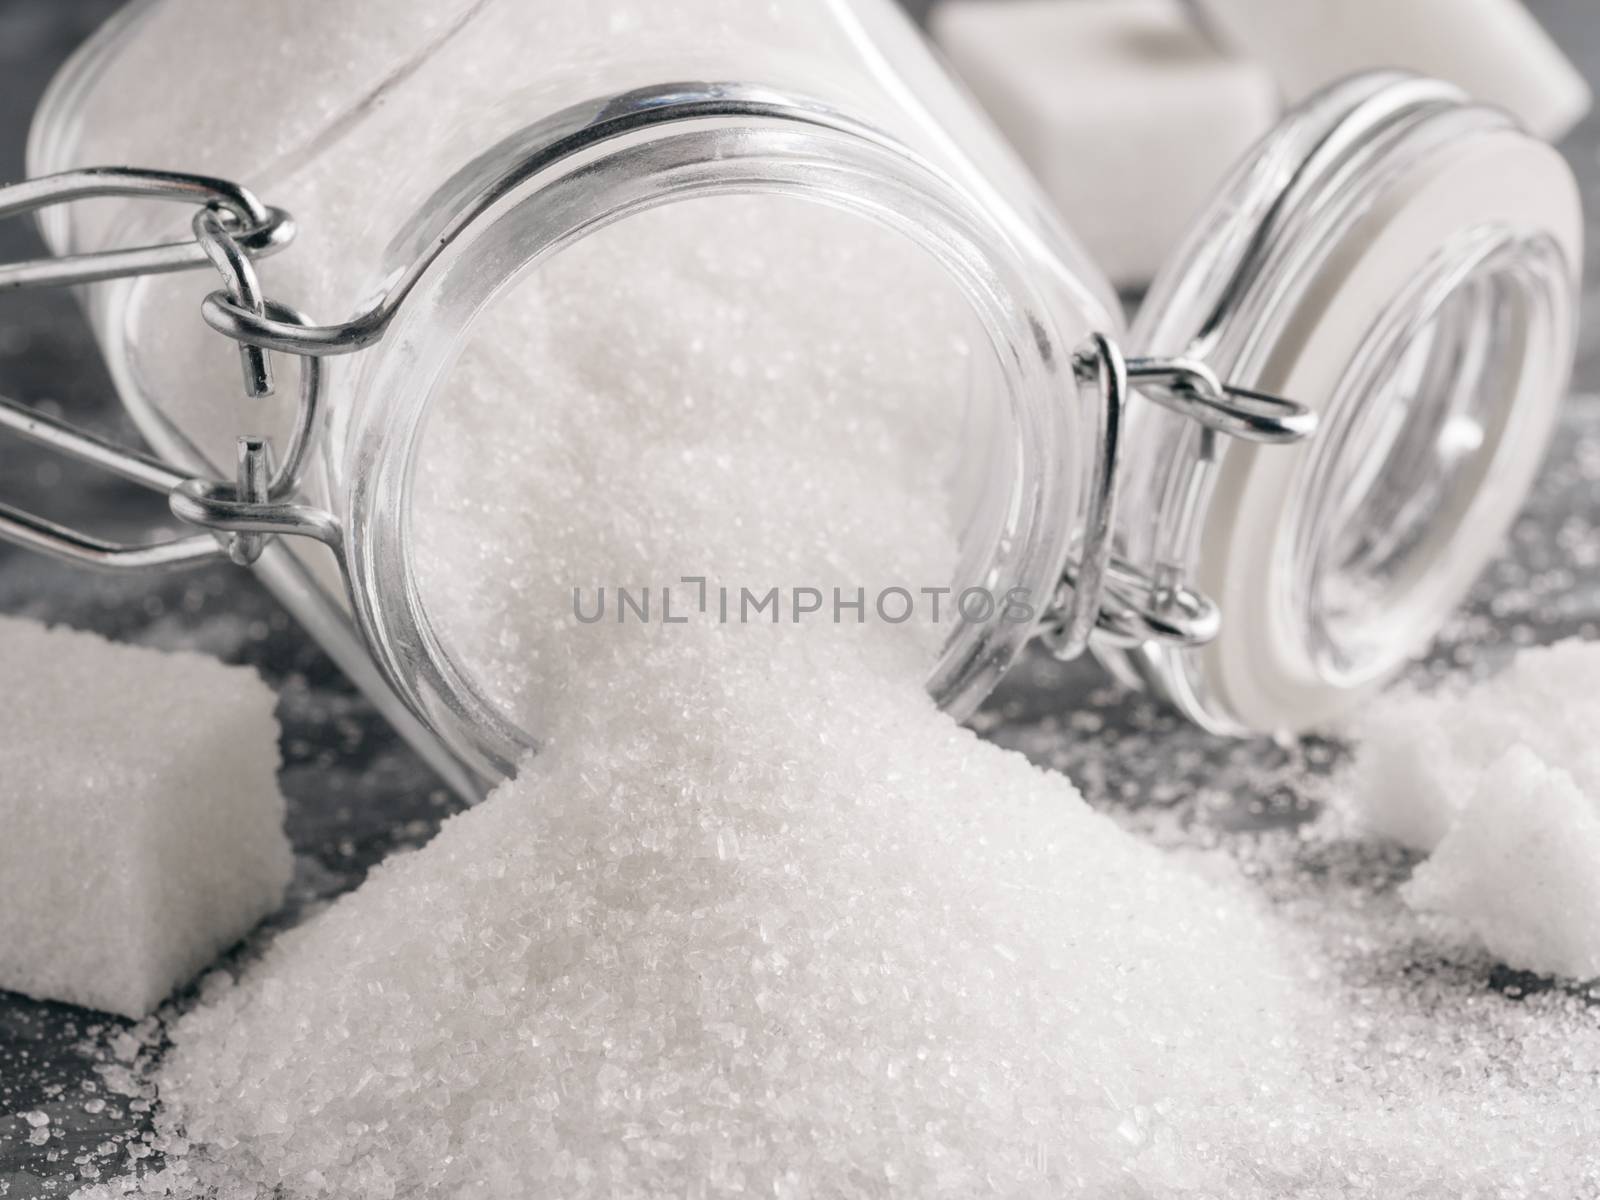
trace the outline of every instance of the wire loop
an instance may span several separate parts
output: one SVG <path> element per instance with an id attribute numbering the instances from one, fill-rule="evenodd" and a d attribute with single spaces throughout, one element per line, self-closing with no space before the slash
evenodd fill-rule
<path id="1" fill-rule="evenodd" d="M 283 250 L 294 238 L 295 224 L 286 212 L 264 205 L 249 191 L 235 184 L 205 176 L 127 168 L 97 167 L 55 174 L 0 187 L 0 219 L 27 214 L 66 203 L 105 197 L 165 200 L 216 209 L 224 228 L 247 256 L 257 259 Z M 0 265 L 0 291 L 34 287 L 65 286 L 195 269 L 210 261 L 198 239 L 40 259 Z"/>

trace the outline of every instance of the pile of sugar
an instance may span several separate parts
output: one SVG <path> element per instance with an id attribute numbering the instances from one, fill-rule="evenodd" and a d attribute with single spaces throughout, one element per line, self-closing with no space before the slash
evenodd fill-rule
<path id="1" fill-rule="evenodd" d="M 226 666 L 207 656 L 115 644 L 95 635 L 17 618 L 0 618 L 0 689 L 8 696 L 0 749 L 0 988 L 136 1017 L 143 1016 L 280 905 L 291 874 L 292 854 L 283 832 L 284 802 L 276 783 L 279 758 L 275 695 L 252 670 Z"/>
<path id="2" fill-rule="evenodd" d="M 808 205 L 755 200 L 675 207 L 613 228 L 558 259 L 488 323 L 429 432 L 415 513 L 425 592 L 460 654 L 530 720 L 544 745 L 515 781 L 302 929 L 283 936 L 239 985 L 217 984 L 179 1025 L 160 1082 L 166 1128 L 204 1148 L 179 1161 L 184 1186 L 279 1187 L 292 1195 L 517 1195 L 536 1179 L 553 1194 L 969 1195 L 992 1188 L 1051 1196 L 1124 1177 L 1239 1171 L 1192 1131 L 1273 1084 L 1255 1068 L 1263 1042 L 1289 1041 L 1286 967 L 1250 903 L 1183 872 L 1092 814 L 1068 784 L 978 740 L 937 712 L 920 685 L 941 631 L 925 623 L 582 624 L 572 617 L 570 589 L 709 576 L 712 586 L 946 584 L 956 556 L 945 485 L 958 445 L 968 364 L 965 311 L 913 249 L 850 218 Z"/>
<path id="3" fill-rule="evenodd" d="M 942 484 L 961 435 L 949 401 L 966 377 L 963 322 L 915 258 L 841 217 L 761 200 L 664 210 L 583 243 L 540 275 L 471 353 L 425 457 L 418 525 L 426 598 L 454 623 L 455 647 L 544 741 L 517 779 L 267 951 L 239 981 L 217 976 L 176 1026 L 159 1076 L 161 1170 L 97 1191 L 232 1197 L 599 1196 L 1575 1195 L 1600 1183 L 1600 1166 L 1584 1150 L 1600 1132 L 1600 1038 L 1578 1036 L 1578 1018 L 1473 1009 L 1451 1023 L 1263 913 L 1224 862 L 1185 863 L 1138 841 L 1088 809 L 1067 780 L 954 726 L 918 686 L 939 631 L 917 624 L 584 625 L 570 619 L 570 587 L 703 573 L 737 584 L 920 581 L 955 558 Z M 875 288 L 841 306 L 831 277 L 852 256 L 877 266 Z M 749 303 L 712 310 L 737 324 L 693 321 L 691 310 L 737 293 L 720 271 L 736 271 Z M 531 380 L 503 350 L 523 343 L 548 356 Z M 705 338 L 696 358 L 653 339 L 663 329 Z M 709 225 L 724 235 L 717 257 L 695 250 Z"/>
<path id="4" fill-rule="evenodd" d="M 1050 1195 L 1192 1173 L 1221 1182 L 1245 1174 L 1251 1159 L 1212 1161 L 1228 1137 L 1214 1115 L 1242 1105 L 1258 1087 L 1289 1106 L 1282 1080 L 1258 1072 L 1261 1044 L 1290 1042 L 1267 932 L 1248 904 L 1188 876 L 1091 813 L 1066 785 L 944 720 L 915 691 L 847 650 L 781 637 L 716 639 L 693 655 L 717 665 L 687 678 L 682 648 L 660 646 L 632 658 L 635 669 L 665 680 L 556 722 L 546 750 L 485 805 L 451 821 L 427 849 L 390 863 L 326 915 L 280 940 L 240 987 L 221 987 L 180 1024 L 160 1082 L 168 1113 L 190 1139 L 222 1148 L 221 1178 L 283 1187 L 289 1194 L 515 1196 L 537 1181 L 547 1195 Z"/>
<path id="5" fill-rule="evenodd" d="M 1594 741 L 1600 722 L 1600 645 L 1576 640 L 1522 652 L 1504 673 L 1476 684 L 1455 681 L 1429 693 L 1407 686 L 1388 695 L 1365 716 L 1357 730 L 1358 752 L 1347 791 L 1365 826 L 1431 856 L 1417 868 L 1403 895 L 1419 910 L 1436 913 L 1473 935 L 1506 964 L 1520 969 L 1581 979 L 1600 977 L 1600 748 Z"/>

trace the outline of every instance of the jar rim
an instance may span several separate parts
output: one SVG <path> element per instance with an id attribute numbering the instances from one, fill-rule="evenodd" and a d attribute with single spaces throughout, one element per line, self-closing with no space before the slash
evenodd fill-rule
<path id="1" fill-rule="evenodd" d="M 979 202 L 896 140 L 809 103 L 732 85 L 673 84 L 584 106 L 520 133 L 452 181 L 397 243 L 389 287 L 419 244 L 437 246 L 441 223 L 453 233 L 423 267 L 405 276 L 408 298 L 382 340 L 362 355 L 335 473 L 347 481 L 340 518 L 348 532 L 352 598 L 367 639 L 397 690 L 471 767 L 488 776 L 509 773 L 537 737 L 508 720 L 451 657 L 432 623 L 414 571 L 409 498 L 424 415 L 482 311 L 549 256 L 596 230 L 649 208 L 717 194 L 781 193 L 847 210 L 911 238 L 943 266 L 972 306 L 992 345 L 1011 420 L 1015 468 L 1004 510 L 1006 525 L 972 570 L 998 592 L 1020 586 L 1043 608 L 1054 599 L 1081 511 L 1085 452 L 1082 414 L 1061 399 L 1074 394 L 1071 351 L 1098 316 L 1042 289 L 1038 270 Z M 959 720 L 976 708 L 1035 632 L 1030 622 L 991 620 L 958 624 L 930 675 L 929 690 Z M 538 156 L 557 138 L 570 138 L 570 149 L 554 158 Z M 475 215 L 463 225 L 451 216 L 463 210 Z"/>

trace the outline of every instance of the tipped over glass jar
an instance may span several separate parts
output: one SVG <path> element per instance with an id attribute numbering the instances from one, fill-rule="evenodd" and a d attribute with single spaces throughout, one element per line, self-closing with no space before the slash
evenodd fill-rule
<path id="1" fill-rule="evenodd" d="M 1379 686 L 1430 638 L 1499 544 L 1539 465 L 1570 370 L 1583 227 L 1573 178 L 1555 151 L 1447 85 L 1390 72 L 1343 81 L 1295 110 L 1235 169 L 1125 330 L 1116 296 L 1003 144 L 888 0 L 615 0 L 586 4 L 505 0 L 285 0 L 267 10 L 183 0 L 135 0 L 65 67 L 40 109 L 30 148 L 30 181 L 0 193 L 0 215 L 37 209 L 55 259 L 0 268 L 0 286 L 97 282 L 88 309 L 121 395 L 157 455 L 135 456 L 8 405 L 6 426 L 165 492 L 193 533 L 160 546 L 113 546 L 10 509 L 0 514 L 0 536 L 78 561 L 140 569 L 231 557 L 252 567 L 413 742 L 466 791 L 506 772 L 536 735 L 494 701 L 437 629 L 415 574 L 411 502 L 425 419 L 484 312 L 545 261 L 610 225 L 653 208 L 726 194 L 763 194 L 831 206 L 912 241 L 964 297 L 983 345 L 966 398 L 976 424 L 953 494 L 962 551 L 953 588 L 1046 597 L 1033 621 L 957 621 L 928 680 L 933 697 L 958 719 L 971 713 L 1034 636 L 1065 658 L 1091 647 L 1117 676 L 1152 689 L 1208 730 L 1289 732 L 1337 717 Z"/>

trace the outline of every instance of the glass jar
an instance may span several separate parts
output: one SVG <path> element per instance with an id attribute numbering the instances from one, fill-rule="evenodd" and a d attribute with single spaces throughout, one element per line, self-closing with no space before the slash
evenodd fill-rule
<path id="1" fill-rule="evenodd" d="M 1304 729 L 1350 712 L 1425 647 L 1500 546 L 1542 462 L 1571 375 L 1583 248 L 1583 216 L 1571 171 L 1556 150 L 1526 134 L 1502 111 L 1472 104 L 1451 86 L 1384 72 L 1337 83 L 1296 109 L 1233 172 L 1150 290 L 1130 337 L 1133 346 L 1179 347 L 1239 386 L 1289 394 L 1315 407 L 1321 419 L 1316 437 L 1269 454 L 1251 445 L 1211 446 L 1205 433 L 1148 404 L 1131 409 L 1119 550 L 1132 561 L 1192 582 L 1214 598 L 1229 618 L 1207 646 L 1102 646 L 1100 657 L 1124 681 L 1141 681 L 1206 728 L 1226 734 Z"/>
<path id="2" fill-rule="evenodd" d="M 1091 641 L 1117 674 L 1149 684 L 1207 727 L 1230 732 L 1298 729 L 1356 702 L 1426 640 L 1493 549 L 1527 488 L 1565 385 L 1581 235 L 1575 188 L 1558 155 L 1443 85 L 1387 74 L 1336 86 L 1291 117 L 1236 173 L 1125 334 L 1116 297 L 1006 148 L 888 0 L 617 0 L 581 5 L 496 0 L 284 0 L 268 12 L 187 0 L 137 0 L 84 48 L 56 81 L 35 122 L 29 172 L 49 177 L 103 163 L 134 163 L 238 181 L 295 217 L 294 247 L 282 212 L 186 180 L 161 194 L 212 203 L 210 232 L 172 252 L 160 270 L 218 263 L 229 288 L 204 275 L 93 268 L 122 247 L 183 242 L 183 215 L 132 187 L 81 174 L 0 205 L 0 214 L 65 199 L 99 198 L 42 212 L 50 248 L 83 266 L 71 279 L 115 279 L 93 293 L 89 312 L 122 397 L 167 469 L 108 466 L 174 493 L 174 511 L 210 531 L 265 581 L 422 750 L 466 790 L 507 771 L 537 733 L 512 724 L 443 648 L 412 575 L 408 515 L 419 428 L 479 315 L 542 260 L 612 222 L 654 206 L 722 193 L 773 193 L 842 208 L 909 237 L 949 273 L 991 346 L 971 384 L 982 426 L 962 497 L 959 591 L 972 586 L 1041 598 L 1035 622 L 961 621 L 932 671 L 929 690 L 955 717 L 969 715 L 1035 634 L 1069 657 Z M 249 380 L 266 358 L 299 357 L 302 387 L 236 400 L 241 346 Z M 234 483 L 217 483 L 241 433 L 265 434 L 294 465 L 272 481 L 259 439 L 249 443 Z M 1313 422 L 1281 393 L 1321 411 L 1325 434 L 1295 446 Z M 358 314 L 318 326 L 267 295 L 317 314 Z M 73 555 L 14 524 L 0 534 Z M 67 430 L 54 444 L 108 460 Z M 1125 358 L 1118 343 L 1167 357 Z"/>

